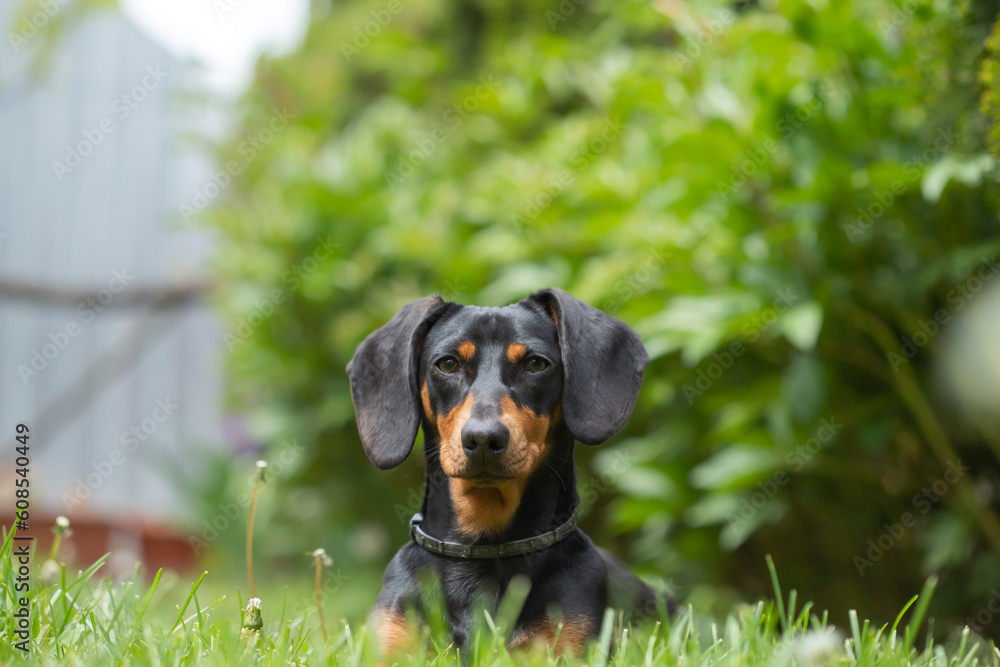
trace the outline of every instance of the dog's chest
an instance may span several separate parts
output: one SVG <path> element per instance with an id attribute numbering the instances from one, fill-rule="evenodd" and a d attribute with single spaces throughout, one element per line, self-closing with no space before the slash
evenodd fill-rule
<path id="1" fill-rule="evenodd" d="M 468 562 L 445 570 L 442 574 L 443 591 L 451 619 L 452 629 L 456 640 L 462 645 L 471 630 L 478 624 L 485 623 L 484 609 L 494 616 L 512 578 L 519 574 L 529 574 L 518 569 L 496 565 L 495 561 L 485 562 Z"/>

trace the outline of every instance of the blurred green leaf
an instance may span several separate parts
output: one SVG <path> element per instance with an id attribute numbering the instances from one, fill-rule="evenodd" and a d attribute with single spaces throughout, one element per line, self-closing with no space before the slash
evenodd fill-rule
<path id="1" fill-rule="evenodd" d="M 809 351 L 814 348 L 823 324 L 823 311 L 821 305 L 813 301 L 809 301 L 792 307 L 782 315 L 780 325 L 783 335 L 794 345 L 801 350 Z"/>

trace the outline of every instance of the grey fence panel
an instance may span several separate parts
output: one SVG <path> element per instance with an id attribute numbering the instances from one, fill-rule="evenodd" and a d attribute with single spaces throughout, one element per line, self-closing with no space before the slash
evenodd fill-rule
<path id="1" fill-rule="evenodd" d="M 0 428 L 10 429 L 17 420 L 35 420 L 34 503 L 52 512 L 179 520 L 192 518 L 161 456 L 192 472 L 191 450 L 223 446 L 221 328 L 205 303 L 196 302 L 152 313 L 141 307 L 116 308 L 113 290 L 172 285 L 197 279 L 211 245 L 203 233 L 178 226 L 176 211 L 190 184 L 205 181 L 209 166 L 202 157 L 182 152 L 178 138 L 183 125 L 174 105 L 182 69 L 169 55 L 113 10 L 74 23 L 62 38 L 41 77 L 30 75 L 24 54 L 5 54 L 0 60 L 0 235 L 0 276 L 63 288 L 107 290 L 111 304 L 53 304 L 0 298 Z M 25 380 L 18 367 L 31 367 L 33 352 L 52 353 L 45 369 Z M 21 2 L 0 0 L 0 33 L 11 30 L 11 13 Z M 0 432 L 0 472 L 11 465 L 10 435 Z M 131 449 L 136 428 L 142 440 Z M 65 501 L 78 493 L 83 503 Z M 77 334 L 65 339 L 67 326 Z"/>

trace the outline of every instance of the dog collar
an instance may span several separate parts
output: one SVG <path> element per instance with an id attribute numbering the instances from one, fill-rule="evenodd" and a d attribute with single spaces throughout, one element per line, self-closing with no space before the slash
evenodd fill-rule
<path id="1" fill-rule="evenodd" d="M 569 536 L 577 528 L 577 514 L 575 509 L 569 519 L 555 529 L 533 537 L 499 544 L 484 544 L 470 545 L 438 539 L 429 535 L 420 527 L 423 517 L 421 513 L 416 513 L 410 520 L 410 534 L 414 542 L 424 549 L 438 555 L 456 558 L 473 559 L 488 559 L 519 556 L 549 548 Z"/>

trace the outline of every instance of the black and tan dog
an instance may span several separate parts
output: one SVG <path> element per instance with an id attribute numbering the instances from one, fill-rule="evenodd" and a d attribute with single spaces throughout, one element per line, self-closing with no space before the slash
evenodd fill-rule
<path id="1" fill-rule="evenodd" d="M 391 321 L 365 338 L 347 368 L 360 436 L 368 457 L 380 470 L 397 466 L 410 454 L 420 425 L 424 433 L 427 482 L 422 511 L 411 525 L 411 538 L 390 563 L 371 620 L 384 653 L 406 649 L 413 636 L 405 610 L 420 607 L 418 573 L 432 567 L 440 579 L 455 643 L 464 648 L 475 603 L 494 607 L 515 575 L 527 576 L 531 589 L 508 644 L 512 649 L 539 641 L 551 643 L 556 634 L 556 617 L 562 624 L 555 650 L 578 652 L 599 630 L 605 608 L 612 606 L 630 614 L 655 612 L 672 601 L 660 598 L 610 553 L 597 547 L 576 526 L 577 496 L 573 458 L 574 440 L 595 446 L 614 436 L 630 418 L 649 358 L 637 334 L 624 323 L 556 289 L 546 289 L 504 308 L 467 307 L 431 296 L 406 305 Z"/>

